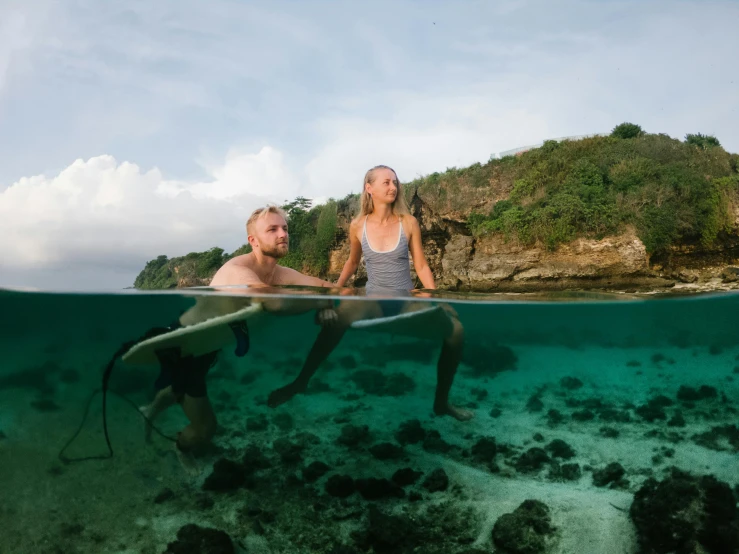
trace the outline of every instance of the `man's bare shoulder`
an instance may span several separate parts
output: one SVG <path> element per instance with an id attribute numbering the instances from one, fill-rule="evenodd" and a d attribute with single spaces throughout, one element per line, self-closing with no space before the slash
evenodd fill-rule
<path id="1" fill-rule="evenodd" d="M 211 281 L 210 286 L 243 285 L 259 284 L 261 281 L 251 267 L 251 257 L 248 253 L 232 259 L 227 262 L 216 272 Z"/>
<path id="2" fill-rule="evenodd" d="M 231 266 L 232 267 L 246 267 L 251 269 L 255 261 L 252 252 L 247 254 L 243 254 L 235 257 L 226 262 L 223 267 Z"/>

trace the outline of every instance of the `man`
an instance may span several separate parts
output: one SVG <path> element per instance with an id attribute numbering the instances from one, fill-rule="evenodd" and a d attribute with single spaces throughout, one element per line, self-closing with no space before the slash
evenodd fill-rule
<path id="1" fill-rule="evenodd" d="M 217 420 L 207 394 L 205 377 L 217 360 L 218 351 L 196 357 L 183 358 L 160 356 L 161 372 L 157 382 L 158 393 L 152 403 L 140 409 L 150 423 L 162 412 L 176 403 L 180 404 L 190 423 L 178 435 L 175 449 L 187 473 L 196 474 L 198 470 L 192 454 L 209 444 L 216 432 Z M 286 214 L 278 207 L 269 206 L 253 211 L 246 224 L 247 237 L 253 252 L 231 259 L 218 270 L 209 284 L 215 288 L 232 285 L 246 285 L 268 292 L 270 286 L 287 285 L 334 287 L 331 283 L 279 265 L 277 261 L 288 253 L 289 238 Z M 312 309 L 318 309 L 317 322 L 323 325 L 331 325 L 336 319 L 332 300 L 304 300 L 296 298 L 269 298 L 257 299 L 252 296 L 245 302 L 261 302 L 263 310 L 284 315 L 303 313 Z M 181 315 L 178 324 L 190 325 L 216 315 L 231 313 L 244 306 L 245 299 L 236 297 L 200 296 L 194 307 Z M 146 438 L 150 439 L 151 427 L 147 425 Z"/>

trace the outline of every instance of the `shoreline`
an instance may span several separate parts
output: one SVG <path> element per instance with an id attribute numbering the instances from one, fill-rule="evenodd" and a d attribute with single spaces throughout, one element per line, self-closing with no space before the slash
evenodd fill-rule
<path id="1" fill-rule="evenodd" d="M 455 295 L 459 296 L 458 300 L 464 300 L 467 294 L 483 299 L 487 296 L 493 297 L 497 295 L 545 295 L 549 293 L 573 293 L 643 296 L 661 296 L 668 297 L 697 296 L 703 294 L 739 291 L 739 281 L 726 282 L 719 278 L 715 278 L 704 281 L 689 283 L 654 278 L 648 281 L 641 280 L 587 279 L 558 279 L 531 281 L 517 281 L 513 280 L 497 281 L 486 287 L 447 287 L 439 286 L 433 293 L 437 298 L 454 300 Z M 0 286 L 0 292 L 19 293 L 60 294 L 180 294 L 196 292 L 209 292 L 214 293 L 206 283 L 162 289 L 138 289 L 131 287 L 110 290 L 104 289 L 82 291 L 74 289 L 41 289 L 32 287 Z M 291 289 L 314 290 L 310 287 L 293 287 L 283 292 L 288 295 Z M 345 296 L 341 298 L 364 298 L 362 294 Z M 364 285 L 358 285 L 356 289 L 362 291 Z M 270 292 L 267 296 L 283 293 Z M 235 290 L 242 290 L 242 287 L 235 286 Z"/>

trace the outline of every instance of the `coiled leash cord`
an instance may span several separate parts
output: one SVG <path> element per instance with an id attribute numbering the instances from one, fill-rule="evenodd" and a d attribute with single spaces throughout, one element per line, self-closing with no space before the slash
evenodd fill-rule
<path id="1" fill-rule="evenodd" d="M 107 394 L 109 390 L 109 382 L 114 366 L 118 359 L 139 342 L 170 331 L 171 328 L 156 327 L 149 330 L 140 338 L 123 343 L 112 357 L 106 366 L 102 379 L 102 387 L 93 392 L 87 402 L 82 420 L 78 429 L 60 451 L 58 457 L 64 464 L 92 460 L 101 460 L 113 458 L 113 451 L 109 435 L 107 423 Z M 102 417 L 104 434 L 109 454 L 70 458 L 64 455 L 65 451 L 80 434 L 87 418 L 93 399 L 98 392 L 102 392 Z M 123 395 L 114 391 L 110 391 L 132 405 L 136 410 L 159 435 L 175 443 L 177 439 L 164 434 L 152 424 L 148 417 L 139 410 L 135 403 Z"/>
<path id="2" fill-rule="evenodd" d="M 150 329 L 140 338 L 123 343 L 115 353 L 106 366 L 102 379 L 102 388 L 94 391 L 88 400 L 82 420 L 77 430 L 60 451 L 58 457 L 64 464 L 92 460 L 101 460 L 113 458 L 113 451 L 109 435 L 107 423 L 107 396 L 111 374 L 117 360 L 138 343 L 148 339 L 168 332 L 180 326 L 178 322 L 169 327 L 155 327 Z M 109 454 L 82 457 L 78 458 L 70 458 L 64 455 L 65 451 L 80 434 L 87 418 L 94 396 L 102 391 L 102 417 L 104 434 Z M 237 357 L 243 357 L 248 353 L 250 346 L 249 330 L 245 320 L 228 323 L 236 341 L 236 347 L 234 352 Z M 169 436 L 160 431 L 142 411 L 138 409 L 135 403 L 123 395 L 114 391 L 110 391 L 129 403 L 154 431 L 162 437 L 177 444 L 177 438 Z"/>

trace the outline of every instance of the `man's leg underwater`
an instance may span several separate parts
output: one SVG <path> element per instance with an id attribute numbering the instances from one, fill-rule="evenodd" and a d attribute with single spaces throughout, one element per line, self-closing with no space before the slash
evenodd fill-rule
<path id="1" fill-rule="evenodd" d="M 180 376 L 179 387 L 182 399 L 181 404 L 183 412 L 190 422 L 178 435 L 178 445 L 182 451 L 190 451 L 202 448 L 209 443 L 215 434 L 217 425 L 216 417 L 208 396 L 206 378 L 209 371 L 216 364 L 219 354 L 219 350 L 191 359 L 180 367 Z"/>
<path id="2" fill-rule="evenodd" d="M 142 414 L 146 418 L 145 427 L 145 439 L 147 443 L 151 441 L 152 426 L 156 418 L 164 411 L 173 405 L 179 402 L 181 394 L 177 394 L 174 390 L 176 386 L 175 360 L 170 353 L 165 352 L 158 355 L 160 366 L 159 374 L 154 384 L 156 392 L 155 396 L 151 403 L 139 408 Z"/>
<path id="3" fill-rule="evenodd" d="M 178 433 L 175 450 L 183 467 L 189 474 L 194 475 L 200 471 L 193 455 L 207 446 L 215 434 L 217 426 L 215 414 L 207 394 L 206 376 L 218 359 L 219 350 L 195 357 L 180 357 L 178 351 L 162 358 L 163 368 L 167 368 L 171 381 L 171 386 L 167 389 L 162 390 L 157 398 L 164 405 L 173 399 L 180 404 L 184 414 L 189 421 L 188 425 Z"/>
<path id="4" fill-rule="evenodd" d="M 159 390 L 151 404 L 141 407 L 140 410 L 146 418 L 145 437 L 146 442 L 151 442 L 152 425 L 157 416 L 178 402 L 177 397 L 173 391 L 171 385 Z"/>
<path id="5" fill-rule="evenodd" d="M 312 347 L 297 378 L 289 384 L 273 391 L 268 397 L 268 405 L 274 408 L 288 401 L 296 395 L 305 392 L 310 380 L 316 372 L 322 362 L 326 360 L 331 353 L 338 345 L 346 331 L 353 322 L 364 319 L 381 317 L 382 313 L 378 303 L 372 302 L 355 300 L 351 301 L 345 299 L 337 308 L 338 321 L 331 325 L 322 327 L 317 338 Z"/>
<path id="6" fill-rule="evenodd" d="M 217 425 L 217 420 L 212 406 L 207 396 L 195 397 L 185 394 L 181 402 L 182 410 L 190 423 L 178 434 L 178 446 L 182 451 L 187 452 L 199 450 L 208 445 L 216 433 Z"/>
<path id="7" fill-rule="evenodd" d="M 178 433 L 175 449 L 178 458 L 183 468 L 190 476 L 195 477 L 200 473 L 200 469 L 193 455 L 207 445 L 215 434 L 217 423 L 213 409 L 207 396 L 203 397 L 193 397 L 186 394 L 180 398 L 180 404 L 185 415 L 190 423 Z"/>

